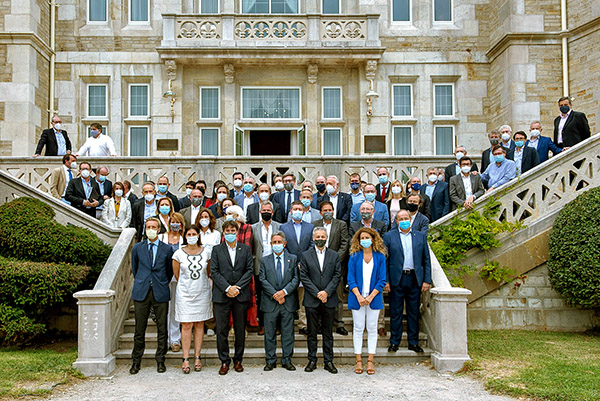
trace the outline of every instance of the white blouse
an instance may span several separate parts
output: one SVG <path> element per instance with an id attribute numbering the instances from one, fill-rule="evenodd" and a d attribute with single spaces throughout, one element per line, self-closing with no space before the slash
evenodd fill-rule
<path id="1" fill-rule="evenodd" d="M 371 261 L 367 262 L 363 260 L 363 267 L 362 271 L 363 275 L 362 296 L 367 297 L 370 293 L 370 284 L 374 266 L 374 257 L 372 257 Z"/>

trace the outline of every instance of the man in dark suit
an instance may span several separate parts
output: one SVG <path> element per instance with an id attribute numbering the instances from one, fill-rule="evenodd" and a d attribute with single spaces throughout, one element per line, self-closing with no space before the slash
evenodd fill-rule
<path id="1" fill-rule="evenodd" d="M 460 174 L 461 171 L 459 163 L 461 158 L 467 155 L 467 149 L 462 145 L 460 145 L 455 148 L 454 153 L 455 158 L 456 156 L 456 162 L 452 163 L 445 167 L 444 172 L 444 181 L 449 184 L 451 177 Z M 478 168 L 476 163 L 473 162 L 472 171 L 478 172 Z"/>
<path id="2" fill-rule="evenodd" d="M 316 191 L 313 195 L 313 200 L 311 204 L 312 208 L 317 209 L 319 209 L 319 203 L 322 199 L 321 198 L 327 194 L 326 187 L 326 177 L 321 175 L 320 175 L 316 177 L 315 182 L 315 187 Z"/>
<path id="3" fill-rule="evenodd" d="M 385 203 L 387 198 L 390 193 L 391 188 L 390 186 L 391 184 L 389 178 L 389 173 L 387 167 L 379 167 L 377 170 L 378 182 L 379 182 L 376 186 L 377 195 L 376 196 L 376 200 L 379 202 Z"/>
<path id="4" fill-rule="evenodd" d="M 474 201 L 483 195 L 486 192 L 479 174 L 472 174 L 472 161 L 467 155 L 460 159 L 461 171 L 461 175 L 456 175 L 450 179 L 449 192 L 450 199 L 452 203 L 452 210 L 456 209 L 457 206 L 461 205 L 468 209 L 472 209 Z"/>
<path id="5" fill-rule="evenodd" d="M 197 186 L 197 183 L 193 181 L 188 181 L 186 184 L 186 196 L 178 199 L 180 210 L 190 207 L 192 204 L 192 193 L 196 188 L 201 194 L 199 206 L 205 207 L 208 199 L 204 196 L 206 191 L 201 184 Z M 198 206 L 198 202 L 196 200 L 196 207 Z"/>
<path id="6" fill-rule="evenodd" d="M 490 144 L 490 148 L 485 149 L 482 154 L 481 172 L 484 172 L 491 163 L 494 163 L 494 158 L 492 152 L 492 148 L 500 143 L 500 131 L 494 129 L 489 132 L 488 137 Z"/>
<path id="7" fill-rule="evenodd" d="M 296 182 L 296 178 L 293 173 L 286 173 L 283 177 L 284 190 L 273 195 L 273 202 L 278 203 L 282 207 L 283 211 L 284 220 L 279 222 L 283 223 L 287 220 L 287 216 L 291 209 L 292 203 L 299 200 L 300 196 L 300 191 L 294 188 Z"/>
<path id="8" fill-rule="evenodd" d="M 132 207 L 138 199 L 139 199 L 132 190 L 131 182 L 127 180 L 124 180 L 123 182 L 125 193 L 124 192 L 124 196 L 130 203 Z"/>
<path id="9" fill-rule="evenodd" d="M 206 199 L 201 189 L 193 189 L 189 197 L 185 197 L 190 199 L 190 205 L 184 208 L 180 209 L 179 213 L 184 217 L 185 226 L 188 227 L 193 224 L 195 224 L 198 214 L 204 209 L 203 202 Z"/>
<path id="10" fill-rule="evenodd" d="M 423 232 L 427 237 L 428 233 L 429 223 L 429 219 L 423 214 L 419 210 L 421 207 L 422 197 L 418 194 L 410 194 L 407 199 L 407 206 L 410 218 L 411 224 L 411 230 L 416 231 Z M 397 215 L 395 219 L 395 225 L 397 228 L 398 219 Z"/>
<path id="11" fill-rule="evenodd" d="M 145 225 L 145 221 L 149 218 L 157 215 L 158 211 L 155 198 L 156 192 L 154 182 L 145 182 L 142 187 L 142 198 L 135 202 L 132 206 L 132 216 L 130 226 L 136 229 L 138 242 L 142 240 Z"/>
<path id="12" fill-rule="evenodd" d="M 260 210 L 262 203 L 270 200 L 270 194 L 271 190 L 269 185 L 265 183 L 258 186 L 258 196 L 260 201 L 249 205 L 246 212 L 246 223 L 253 225 L 261 221 L 261 214 Z M 280 223 L 283 217 L 281 208 L 278 203 L 271 202 L 273 210 L 272 211 L 272 219 L 276 222 Z"/>
<path id="13" fill-rule="evenodd" d="M 251 296 L 249 284 L 253 276 L 253 262 L 250 247 L 237 241 L 238 224 L 233 221 L 225 221 L 222 226 L 225 241 L 213 248 L 210 262 L 211 276 L 214 284 L 212 297 L 216 321 L 217 347 L 219 358 L 222 364 L 218 374 L 223 375 L 228 373 L 230 362 L 228 336 L 230 327 L 229 323 L 230 315 L 233 315 L 233 326 L 235 333 L 234 371 L 243 372 L 242 362 L 245 344 L 245 335 L 246 315 Z"/>
<path id="14" fill-rule="evenodd" d="M 60 156 L 71 153 L 72 147 L 71 143 L 66 130 L 63 130 L 61 126 L 62 122 L 60 116 L 53 116 L 51 124 L 52 128 L 45 129 L 42 133 L 34 154 L 33 157 L 40 157 L 43 148 L 46 147 L 44 156 Z"/>
<path id="15" fill-rule="evenodd" d="M 562 149 L 569 148 L 590 137 L 590 129 L 586 114 L 572 110 L 572 105 L 569 97 L 561 97 L 558 102 L 561 114 L 554 119 L 554 141 L 557 146 Z"/>
<path id="16" fill-rule="evenodd" d="M 100 194 L 100 190 L 95 180 L 91 178 L 91 165 L 87 162 L 82 162 L 79 167 L 80 173 L 79 177 L 69 181 L 65 194 L 65 198 L 72 206 L 94 218 L 96 217 L 96 207 L 102 204 L 103 200 Z"/>
<path id="17" fill-rule="evenodd" d="M 170 185 L 169 180 L 167 176 L 163 176 L 158 179 L 156 190 L 157 189 L 156 195 L 156 199 L 158 200 L 164 197 L 169 197 L 173 204 L 174 212 L 179 212 L 180 206 L 178 198 L 173 194 L 169 190 Z"/>
<path id="18" fill-rule="evenodd" d="M 374 206 L 370 202 L 366 201 L 361 204 L 359 209 L 360 215 L 360 220 L 355 222 L 351 222 L 349 229 L 349 239 L 351 240 L 359 229 L 363 227 L 369 227 L 375 230 L 379 233 L 382 238 L 386 231 L 387 233 L 388 226 L 381 220 L 374 220 Z"/>
<path id="19" fill-rule="evenodd" d="M 400 210 L 397 215 L 398 229 L 391 230 L 384 237 L 384 243 L 388 249 L 386 290 L 390 292 L 389 300 L 391 316 L 391 331 L 389 352 L 397 352 L 402 336 L 402 320 L 403 310 L 406 304 L 408 349 L 417 352 L 424 352 L 419 344 L 418 337 L 419 330 L 418 326 L 420 298 L 421 292 L 428 291 L 432 283 L 430 258 L 426 235 L 420 232 L 411 229 L 410 216 L 406 210 Z"/>
<path id="20" fill-rule="evenodd" d="M 350 220 L 350 213 L 353 205 L 352 198 L 349 194 L 345 193 L 339 191 L 339 179 L 335 176 L 328 176 L 326 180 L 326 194 L 321 197 L 319 197 L 317 203 L 319 204 L 324 201 L 328 201 L 332 203 L 334 207 L 334 217 L 345 222 L 348 224 Z"/>
<path id="21" fill-rule="evenodd" d="M 527 139 L 527 134 L 523 131 L 519 131 L 514 134 L 515 149 L 510 151 L 507 157 L 515 162 L 516 165 L 517 175 L 522 174 L 535 167 L 540 163 L 538 154 L 536 150 L 530 147 L 525 146 L 525 142 Z"/>
<path id="22" fill-rule="evenodd" d="M 96 174 L 94 178 L 99 188 L 102 199 L 99 206 L 96 209 L 96 216 L 99 220 L 102 217 L 103 203 L 112 196 L 112 182 L 108 178 L 109 171 L 105 166 L 101 166 L 96 169 Z"/>
<path id="23" fill-rule="evenodd" d="M 297 293 L 299 282 L 298 262 L 296 256 L 285 250 L 286 237 L 282 231 L 274 232 L 271 238 L 272 253 L 260 261 L 259 280 L 262 285 L 260 308 L 264 315 L 265 335 L 264 339 L 266 363 L 264 371 L 272 371 L 276 366 L 276 349 L 277 343 L 276 338 L 278 322 L 280 319 L 282 352 L 281 365 L 288 371 L 296 370 L 291 360 L 294 347 L 294 314 L 299 308 L 299 303 Z"/>
<path id="24" fill-rule="evenodd" d="M 389 226 L 390 220 L 389 212 L 387 206 L 383 203 L 376 200 L 376 186 L 370 183 L 365 185 L 363 192 L 365 197 L 365 201 L 370 203 L 374 206 L 373 219 L 378 220 L 383 222 L 386 227 Z M 362 203 L 357 203 L 352 206 L 351 210 L 350 221 L 353 222 L 357 222 L 361 221 L 360 210 Z"/>
<path id="25" fill-rule="evenodd" d="M 229 198 L 234 199 L 238 196 L 243 195 L 243 181 L 244 177 L 243 173 L 239 172 L 234 172 L 232 176 L 233 183 L 233 187 L 229 192 Z"/>
<path id="26" fill-rule="evenodd" d="M 542 125 L 540 121 L 533 121 L 530 125 L 530 139 L 526 140 L 525 146 L 530 147 L 536 149 L 539 157 L 540 163 L 547 161 L 549 157 L 548 154 L 550 150 L 554 156 L 562 151 L 562 149 L 555 145 L 551 138 L 542 135 L 543 130 Z"/>
<path id="27" fill-rule="evenodd" d="M 427 171 L 427 183 L 421 187 L 420 192 L 428 197 L 430 201 L 430 209 L 431 221 L 434 221 L 444 216 L 450 212 L 449 186 L 448 182 L 438 181 L 437 168 L 429 168 Z"/>
<path id="28" fill-rule="evenodd" d="M 336 327 L 336 332 L 341 335 L 348 335 L 348 332 L 344 326 L 343 317 L 344 279 L 347 275 L 347 267 L 344 268 L 346 259 L 348 254 L 349 244 L 348 230 L 345 221 L 333 218 L 333 204 L 327 200 L 320 203 L 320 213 L 322 218 L 313 222 L 315 227 L 323 227 L 328 231 L 327 248 L 337 252 L 339 256 L 342 267 L 342 278 L 336 290 L 336 294 L 338 299 L 338 303 L 335 314 L 334 323 Z"/>
<path id="29" fill-rule="evenodd" d="M 165 356 L 167 352 L 167 315 L 170 296 L 169 284 L 173 276 L 172 263 L 173 249 L 158 239 L 158 234 L 160 223 L 157 218 L 151 218 L 146 221 L 145 225 L 147 240 L 134 245 L 132 252 L 132 260 L 131 264 L 134 278 L 133 288 L 131 297 L 134 301 L 135 319 L 134 347 L 132 353 L 132 366 L 129 374 L 135 374 L 139 372 L 142 358 L 145 347 L 145 334 L 151 306 L 156 316 L 157 338 L 157 348 L 155 356 L 158 373 L 166 372 L 165 361 Z"/>
<path id="30" fill-rule="evenodd" d="M 338 253 L 326 247 L 327 238 L 327 229 L 318 226 L 313 232 L 313 241 L 315 245 L 303 253 L 300 265 L 300 278 L 305 289 L 303 304 L 306 310 L 308 325 L 307 343 L 308 347 L 308 362 L 304 372 L 311 372 L 316 369 L 317 355 L 317 336 L 318 328 L 321 327 L 323 340 L 324 369 L 334 374 L 338 372 L 333 363 L 333 325 L 335 310 L 338 300 L 334 293 L 341 280 L 341 265 Z"/>

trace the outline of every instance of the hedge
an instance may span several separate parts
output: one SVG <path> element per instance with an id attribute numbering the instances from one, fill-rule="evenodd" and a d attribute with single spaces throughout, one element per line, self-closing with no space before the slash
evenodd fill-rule
<path id="1" fill-rule="evenodd" d="M 34 320 L 26 316 L 25 312 L 21 309 L 12 307 L 7 305 L 0 304 L 0 344 L 3 346 L 9 346 L 20 345 L 45 332 L 46 328 L 44 324 L 35 322 Z"/>

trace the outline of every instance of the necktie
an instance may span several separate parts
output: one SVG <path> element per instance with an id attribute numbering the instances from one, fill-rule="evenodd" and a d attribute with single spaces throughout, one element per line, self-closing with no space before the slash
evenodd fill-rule
<path id="1" fill-rule="evenodd" d="M 149 248 L 149 256 L 151 263 L 152 267 L 154 264 L 154 254 L 153 250 L 155 245 L 154 243 L 150 243 Z"/>
<path id="2" fill-rule="evenodd" d="M 385 200 L 386 194 L 386 187 L 384 186 L 382 186 L 381 196 L 382 202 Z"/>
<path id="3" fill-rule="evenodd" d="M 286 212 L 284 213 L 288 214 L 290 210 L 292 201 L 291 198 L 291 192 L 287 192 Z"/>
<path id="4" fill-rule="evenodd" d="M 74 179 L 73 178 L 72 172 L 70 169 L 68 170 L 69 180 L 70 180 Z"/>
<path id="5" fill-rule="evenodd" d="M 281 260 L 281 256 L 277 257 L 277 263 L 276 267 L 278 278 L 278 286 L 280 287 L 282 286 L 283 276 L 283 270 Z"/>

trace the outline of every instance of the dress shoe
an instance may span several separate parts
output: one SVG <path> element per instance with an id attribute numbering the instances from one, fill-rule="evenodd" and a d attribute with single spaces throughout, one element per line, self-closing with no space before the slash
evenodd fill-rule
<path id="1" fill-rule="evenodd" d="M 384 329 L 386 328 L 379 328 L 378 331 L 378 335 L 382 337 L 385 337 L 387 334 L 386 330 Z"/>
<path id="2" fill-rule="evenodd" d="M 234 370 L 239 373 L 244 371 L 244 369 L 241 362 L 240 363 L 239 361 L 234 363 Z"/>
<path id="3" fill-rule="evenodd" d="M 137 374 L 139 372 L 140 368 L 140 363 L 133 363 L 129 371 L 130 374 Z"/>
<path id="4" fill-rule="evenodd" d="M 337 368 L 334 366 L 333 362 L 325 362 L 324 367 L 324 369 L 333 374 L 337 374 L 338 372 Z"/>
<path id="5" fill-rule="evenodd" d="M 176 343 L 175 343 L 171 345 L 171 348 L 172 352 L 179 352 L 181 348 L 180 344 Z"/>
<path id="6" fill-rule="evenodd" d="M 288 363 L 282 363 L 282 367 L 287 370 L 290 371 L 295 371 L 296 369 L 296 367 L 290 362 Z"/>
<path id="7" fill-rule="evenodd" d="M 307 372 L 313 372 L 316 368 L 316 362 L 312 361 L 309 361 L 309 362 L 305 368 L 304 371 Z"/>
<path id="8" fill-rule="evenodd" d="M 418 345 L 408 345 L 408 349 L 418 353 L 422 353 L 425 351 Z"/>
<path id="9" fill-rule="evenodd" d="M 219 375 L 225 375 L 227 374 L 229 369 L 229 365 L 224 363 L 223 363 L 220 369 L 219 370 Z"/>
<path id="10" fill-rule="evenodd" d="M 276 363 L 268 363 L 264 366 L 263 370 L 266 371 L 272 371 L 275 367 L 276 369 Z"/>
<path id="11" fill-rule="evenodd" d="M 157 362 L 157 371 L 158 373 L 162 373 L 166 372 L 166 367 L 164 362 Z"/>
<path id="12" fill-rule="evenodd" d="M 299 334 L 306 335 L 304 336 L 308 335 L 308 332 L 306 328 L 300 328 L 299 330 Z"/>
<path id="13" fill-rule="evenodd" d="M 399 348 L 399 345 L 397 344 L 390 344 L 390 346 L 388 348 L 388 352 L 397 352 Z"/>
<path id="14" fill-rule="evenodd" d="M 339 327 L 336 329 L 336 333 L 341 335 L 346 336 L 348 335 L 348 331 L 343 327 Z"/>

